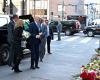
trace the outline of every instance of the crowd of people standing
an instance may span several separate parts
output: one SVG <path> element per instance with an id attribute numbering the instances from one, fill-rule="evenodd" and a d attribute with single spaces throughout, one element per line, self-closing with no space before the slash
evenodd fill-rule
<path id="1" fill-rule="evenodd" d="M 47 43 L 47 50 L 48 54 L 52 54 L 51 51 L 50 47 L 51 39 L 53 39 L 53 32 L 49 24 L 49 21 L 47 19 L 43 20 L 38 17 L 34 18 L 31 16 L 29 19 L 29 28 L 25 31 L 28 31 L 30 34 L 29 38 L 26 40 L 28 44 L 28 48 L 31 52 L 31 64 L 30 69 L 38 69 L 40 68 L 38 64 L 40 60 L 42 63 L 43 61 L 43 59 L 45 55 L 46 50 L 45 49 L 46 41 Z M 8 41 L 10 48 L 10 57 L 8 61 L 8 65 L 12 67 L 12 70 L 14 70 L 14 72 L 22 72 L 19 68 L 20 60 L 21 62 L 23 52 L 21 46 L 21 42 L 23 38 L 22 34 L 24 29 L 24 24 L 23 20 L 19 19 L 18 15 L 13 15 L 13 17 L 11 19 L 10 23 L 8 25 Z"/>

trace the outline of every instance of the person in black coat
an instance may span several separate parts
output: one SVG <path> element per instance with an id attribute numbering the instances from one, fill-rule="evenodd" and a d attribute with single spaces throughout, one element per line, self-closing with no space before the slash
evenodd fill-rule
<path id="1" fill-rule="evenodd" d="M 8 34 L 7 38 L 10 49 L 9 51 L 10 53 L 8 61 L 8 65 L 12 67 L 13 65 L 14 53 L 13 49 L 14 51 L 14 46 L 13 48 L 14 44 L 14 33 L 15 23 L 18 19 L 18 16 L 17 15 L 13 15 L 13 17 L 11 17 L 11 20 L 9 24 L 8 25 Z"/>
<path id="2" fill-rule="evenodd" d="M 14 65 L 13 68 L 15 72 L 23 72 L 19 69 L 19 65 L 22 58 L 22 50 L 21 43 L 22 39 L 23 27 L 23 21 L 22 20 L 18 20 L 16 23 L 14 31 L 14 57 L 13 61 Z"/>
<path id="3" fill-rule="evenodd" d="M 53 54 L 51 52 L 51 48 L 50 47 L 51 41 L 53 38 L 53 32 L 51 27 L 48 21 L 49 20 L 45 20 L 45 24 L 47 25 L 47 50 L 48 54 Z"/>
<path id="4" fill-rule="evenodd" d="M 40 36 L 39 29 L 34 20 L 32 16 L 31 16 L 29 20 L 30 22 L 29 30 L 28 30 L 30 34 L 29 40 L 29 44 L 31 53 L 31 67 L 29 68 L 34 69 L 39 68 L 38 64 L 39 60 L 39 48 L 40 40 Z"/>

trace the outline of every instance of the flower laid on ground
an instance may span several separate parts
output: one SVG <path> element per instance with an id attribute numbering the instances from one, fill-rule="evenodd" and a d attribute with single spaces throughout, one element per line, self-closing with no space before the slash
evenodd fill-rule
<path id="1" fill-rule="evenodd" d="M 88 80 L 88 70 L 84 67 L 81 74 L 80 73 L 80 77 L 84 80 Z"/>

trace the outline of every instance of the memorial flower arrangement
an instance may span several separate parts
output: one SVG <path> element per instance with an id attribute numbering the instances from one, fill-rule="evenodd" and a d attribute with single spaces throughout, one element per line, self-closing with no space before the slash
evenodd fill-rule
<path id="1" fill-rule="evenodd" d="M 80 78 L 83 80 L 100 80 L 100 48 L 98 48 L 94 50 L 99 54 L 96 54 L 95 58 L 91 59 L 91 62 L 88 64 L 84 66 L 85 65 L 82 65 L 81 70 Z"/>
<path id="2" fill-rule="evenodd" d="M 80 69 L 81 69 L 81 70 L 80 74 L 76 77 L 75 76 L 76 79 L 74 80 L 100 80 L 100 48 L 98 48 L 94 50 L 98 53 L 94 56 L 93 57 L 90 62 L 86 65 L 82 65 Z"/>
<path id="3" fill-rule="evenodd" d="M 83 80 L 100 80 L 100 60 L 98 58 L 97 60 L 93 60 L 95 61 L 89 63 L 89 64 L 86 65 L 81 67 L 81 71 L 80 78 Z"/>

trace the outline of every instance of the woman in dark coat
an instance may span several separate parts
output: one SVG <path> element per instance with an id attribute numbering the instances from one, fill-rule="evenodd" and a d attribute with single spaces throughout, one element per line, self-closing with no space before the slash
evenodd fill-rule
<path id="1" fill-rule="evenodd" d="M 11 68 L 15 71 L 13 72 L 21 72 L 23 71 L 19 70 L 19 65 L 22 57 L 22 53 L 21 42 L 22 38 L 23 26 L 23 21 L 22 20 L 18 20 L 15 25 L 14 34 L 14 55 L 13 64 L 13 68 Z"/>

